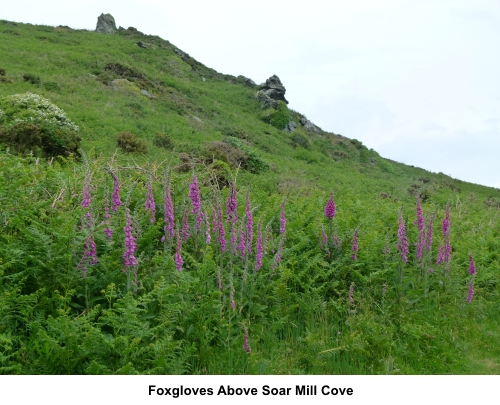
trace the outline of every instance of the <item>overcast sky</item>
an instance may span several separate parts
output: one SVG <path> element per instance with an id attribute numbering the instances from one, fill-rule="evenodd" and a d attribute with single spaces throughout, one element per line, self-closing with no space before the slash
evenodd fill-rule
<path id="1" fill-rule="evenodd" d="M 75 28 L 95 29 L 98 14 L 111 13 L 119 26 L 132 26 L 147 34 L 157 35 L 168 40 L 204 64 L 222 73 L 247 76 L 260 84 L 273 74 L 278 75 L 286 88 L 289 107 L 302 113 L 325 130 L 359 140 L 385 157 L 471 182 L 500 188 L 500 1 L 474 0 L 346 0 L 304 1 L 258 0 L 242 2 L 235 0 L 176 1 L 142 0 L 71 0 L 5 1 L 0 10 L 0 19 L 34 24 L 65 25 Z"/>

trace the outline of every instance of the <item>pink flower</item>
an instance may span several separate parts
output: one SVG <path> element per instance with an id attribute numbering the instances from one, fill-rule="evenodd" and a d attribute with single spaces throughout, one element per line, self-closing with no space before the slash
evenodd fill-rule
<path id="1" fill-rule="evenodd" d="M 285 234 L 286 228 L 285 206 L 286 199 L 283 201 L 281 205 L 280 220 L 280 232 L 283 236 Z"/>
<path id="2" fill-rule="evenodd" d="M 283 252 L 283 239 L 281 239 L 279 243 L 278 250 L 277 255 L 276 253 L 275 262 L 273 268 L 274 269 L 276 269 L 281 260 Z"/>
<path id="3" fill-rule="evenodd" d="M 206 229 L 205 233 L 206 235 L 206 243 L 208 246 L 211 242 L 210 225 L 209 217 L 208 217 L 207 213 L 205 213 L 205 217 Z"/>
<path id="4" fill-rule="evenodd" d="M 148 183 L 148 189 L 146 197 L 145 206 L 145 210 L 149 212 L 150 214 L 150 222 L 153 223 L 155 222 L 155 218 L 156 210 L 154 198 L 152 188 L 152 180 L 150 179 Z"/>
<path id="5" fill-rule="evenodd" d="M 416 245 L 417 248 L 416 257 L 419 261 L 423 255 L 423 249 L 425 245 L 425 223 L 420 202 L 420 198 L 418 195 L 416 208 L 417 218 L 414 224 L 418 225 L 418 241 Z"/>
<path id="6" fill-rule="evenodd" d="M 321 232 L 321 238 L 319 241 L 320 248 L 326 251 L 327 249 L 328 251 L 328 237 L 326 233 L 322 224 L 320 224 Z"/>
<path id="7" fill-rule="evenodd" d="M 242 228 L 240 231 L 240 240 L 239 244 L 237 248 L 240 252 L 241 256 L 244 257 L 246 253 L 246 237 L 245 233 Z"/>
<path id="8" fill-rule="evenodd" d="M 470 264 L 468 270 L 469 274 L 472 275 L 476 274 L 476 268 L 472 255 L 469 255 Z"/>
<path id="9" fill-rule="evenodd" d="M 427 247 L 426 245 L 427 251 L 430 251 L 432 247 L 433 233 L 433 222 L 435 218 L 435 215 L 432 215 L 430 219 L 428 224 L 427 233 Z"/>
<path id="10" fill-rule="evenodd" d="M 408 256 L 408 240 L 405 228 L 404 219 L 403 221 L 402 213 L 400 213 L 399 219 L 398 240 L 397 249 L 400 253 L 402 259 L 406 264 L 408 260 L 407 254 Z"/>
<path id="11" fill-rule="evenodd" d="M 173 205 L 170 188 L 170 183 L 168 180 L 165 185 L 164 200 L 164 220 L 165 224 L 164 228 L 165 236 L 170 239 L 174 238 L 175 234 L 174 233 L 175 224 L 174 221 L 174 210 Z"/>
<path id="12" fill-rule="evenodd" d="M 243 346 L 244 350 L 246 353 L 250 353 L 251 352 L 251 348 L 249 344 L 249 340 L 248 331 L 245 331 L 244 336 L 244 342 Z"/>
<path id="13" fill-rule="evenodd" d="M 247 191 L 246 198 L 246 241 L 247 253 L 250 254 L 252 253 L 253 233 L 253 218 L 250 201 L 249 194 Z"/>
<path id="14" fill-rule="evenodd" d="M 137 263 L 136 264 L 136 259 L 134 255 L 137 248 L 136 241 L 132 234 L 133 229 L 131 221 L 130 212 L 128 208 L 126 210 L 126 226 L 124 227 L 125 235 L 125 251 L 123 255 L 124 263 L 124 271 L 126 271 L 126 268 L 132 267 L 136 267 Z"/>
<path id="15" fill-rule="evenodd" d="M 234 182 L 231 185 L 231 189 L 228 193 L 228 197 L 226 203 L 226 214 L 228 221 L 233 223 L 238 221 L 237 203 L 236 194 L 236 186 Z"/>
<path id="16" fill-rule="evenodd" d="M 444 245 L 440 246 L 438 255 L 437 264 L 444 263 L 449 263 L 451 259 L 451 252 L 452 248 L 450 242 L 450 221 L 449 204 L 447 204 L 446 209 L 445 217 L 442 222 L 442 228 L 444 239 Z"/>
<path id="17" fill-rule="evenodd" d="M 474 281 L 472 280 L 469 284 L 469 288 L 468 292 L 467 303 L 470 304 L 473 298 L 475 292 L 474 289 Z"/>
<path id="18" fill-rule="evenodd" d="M 353 237 L 352 244 L 352 260 L 356 261 L 357 259 L 356 253 L 358 252 L 358 239 L 357 230 L 356 230 Z"/>
<path id="19" fill-rule="evenodd" d="M 196 176 L 192 176 L 192 181 L 189 187 L 190 191 L 189 196 L 192 202 L 193 209 L 192 209 L 191 213 L 195 214 L 196 217 L 195 222 L 195 231 L 197 235 L 201 227 L 204 217 L 203 213 L 201 210 L 200 193 L 198 185 Z"/>
<path id="20" fill-rule="evenodd" d="M 326 204 L 324 211 L 325 212 L 325 216 L 330 220 L 331 220 L 335 217 L 336 213 L 336 207 L 333 196 L 333 192 L 332 194 L 331 192 L 330 197 Z"/>
<path id="21" fill-rule="evenodd" d="M 261 227 L 261 223 L 259 220 L 258 227 L 257 235 L 256 250 L 256 271 L 259 271 L 262 266 L 263 262 L 263 240 Z"/>

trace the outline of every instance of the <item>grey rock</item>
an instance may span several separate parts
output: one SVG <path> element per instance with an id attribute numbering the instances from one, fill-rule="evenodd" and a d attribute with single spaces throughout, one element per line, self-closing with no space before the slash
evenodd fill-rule
<path id="1" fill-rule="evenodd" d="M 193 116 L 192 117 L 196 122 L 201 123 L 202 121 L 199 117 Z"/>
<path id="2" fill-rule="evenodd" d="M 140 91 L 142 95 L 146 96 L 148 98 L 155 98 L 155 96 L 154 96 L 150 93 L 147 91 L 143 89 L 140 90 L 142 91 Z"/>
<path id="3" fill-rule="evenodd" d="M 151 44 L 140 41 L 138 41 L 137 44 L 140 48 L 146 49 L 151 47 Z"/>
<path id="4" fill-rule="evenodd" d="M 238 78 L 239 79 L 243 80 L 247 86 L 252 87 L 256 87 L 257 85 L 253 80 L 242 75 L 239 75 Z"/>
<path id="5" fill-rule="evenodd" d="M 320 129 L 310 121 L 304 117 L 299 121 L 302 126 L 304 126 L 305 129 L 311 132 L 320 132 Z"/>
<path id="6" fill-rule="evenodd" d="M 287 124 L 284 130 L 286 132 L 291 133 L 295 130 L 297 126 L 294 121 L 290 120 Z"/>
<path id="7" fill-rule="evenodd" d="M 110 34 L 114 33 L 117 30 L 114 18 L 111 14 L 101 14 L 98 18 L 96 29 L 95 31 L 99 33 Z"/>
<path id="8" fill-rule="evenodd" d="M 273 108 L 275 108 L 277 104 L 277 101 L 268 96 L 265 91 L 261 90 L 257 93 L 256 97 L 260 104 L 262 109 Z"/>
<path id="9" fill-rule="evenodd" d="M 286 90 L 284 86 L 281 82 L 278 76 L 274 75 L 269 78 L 266 81 L 261 87 L 261 91 L 262 90 L 271 98 L 275 100 L 279 100 L 283 101 L 288 105 L 288 101 L 284 97 Z"/>

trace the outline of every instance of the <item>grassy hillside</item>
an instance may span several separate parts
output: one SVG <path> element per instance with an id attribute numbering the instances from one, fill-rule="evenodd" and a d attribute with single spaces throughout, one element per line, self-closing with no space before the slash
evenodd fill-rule
<path id="1" fill-rule="evenodd" d="M 284 110 L 299 127 L 291 134 L 269 123 L 274 110 L 262 110 L 256 96 L 258 88 L 246 86 L 244 78 L 217 73 L 160 37 L 146 36 L 132 28 L 108 35 L 62 27 L 50 27 L 0 21 L 0 197 L 0 371 L 4 373 L 250 373 L 499 373 L 499 224 L 500 190 L 476 185 L 385 159 L 356 140 L 323 131 L 311 132 L 299 124 L 302 113 Z M 78 132 L 31 119 L 29 109 L 13 105 L 13 95 L 37 94 L 63 110 Z M 336 210 L 334 218 L 325 217 L 325 207 L 333 191 Z M 236 196 L 237 215 L 231 213 L 233 189 Z M 21 141 L 30 146 L 36 136 L 40 146 L 20 148 Z M 405 259 L 404 233 L 408 235 L 408 255 Z M 449 257 L 442 258 L 447 246 L 452 246 Z M 172 214 L 166 196 L 172 196 Z"/>

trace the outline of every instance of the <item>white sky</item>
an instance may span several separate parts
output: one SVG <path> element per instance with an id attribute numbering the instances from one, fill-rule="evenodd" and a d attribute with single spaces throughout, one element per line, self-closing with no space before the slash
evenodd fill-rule
<path id="1" fill-rule="evenodd" d="M 0 9 L 0 19 L 36 24 L 65 25 L 75 28 L 95 29 L 98 14 L 111 13 L 119 26 L 132 26 L 147 34 L 157 35 L 171 42 L 205 65 L 223 73 L 248 76 L 259 84 L 276 73 L 285 86 L 289 107 L 302 113 L 323 129 L 359 140 L 385 157 L 468 181 L 500 188 L 500 1 L 496 0 L 311 0 L 307 1 L 257 0 L 246 2 L 234 0 L 185 1 L 133 0 L 45 0 L 7 1 Z"/>

